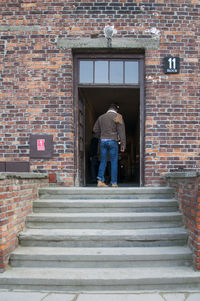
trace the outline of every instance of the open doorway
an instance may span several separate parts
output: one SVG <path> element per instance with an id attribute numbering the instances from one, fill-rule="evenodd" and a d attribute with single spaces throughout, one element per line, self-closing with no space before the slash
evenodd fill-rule
<path id="1" fill-rule="evenodd" d="M 83 101 L 84 105 L 85 125 L 85 152 L 84 150 L 85 156 L 84 160 L 85 170 L 84 181 L 87 186 L 93 185 L 91 177 L 90 166 L 91 163 L 90 158 L 90 144 L 92 137 L 92 131 L 95 121 L 99 116 L 107 111 L 109 104 L 116 102 L 120 105 L 120 112 L 123 116 L 126 129 L 126 133 L 127 147 L 125 153 L 119 153 L 118 170 L 118 180 L 119 186 L 140 186 L 140 111 L 140 88 L 127 88 L 107 87 L 109 88 L 101 87 L 83 87 L 79 89 L 79 96 Z M 109 163 L 106 172 L 106 178 L 109 183 Z"/>
<path id="2" fill-rule="evenodd" d="M 75 128 L 75 162 L 75 169 L 74 178 L 75 186 L 82 186 L 91 185 L 90 180 L 90 169 L 89 152 L 93 126 L 97 118 L 106 111 L 110 103 L 117 102 L 120 106 L 120 112 L 123 116 L 126 128 L 127 146 L 125 154 L 120 153 L 119 162 L 119 186 L 144 186 L 144 126 L 145 122 L 144 105 L 144 54 L 123 53 L 77 53 L 74 53 L 74 106 Z"/>

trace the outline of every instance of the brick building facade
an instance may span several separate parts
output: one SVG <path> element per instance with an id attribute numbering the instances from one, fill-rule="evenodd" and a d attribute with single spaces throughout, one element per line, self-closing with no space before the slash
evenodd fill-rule
<path id="1" fill-rule="evenodd" d="M 97 116 L 104 112 L 110 102 L 117 101 L 120 105 L 126 123 L 128 145 L 126 156 L 120 166 L 124 167 L 123 181 L 149 186 L 163 185 L 165 173 L 175 170 L 199 171 L 200 157 L 199 147 L 200 115 L 199 89 L 198 84 L 199 28 L 198 24 L 199 0 L 142 0 L 82 1 L 68 0 L 1 0 L 0 39 L 1 100 L 0 105 L 1 114 L 0 135 L 0 169 L 9 171 L 16 166 L 16 170 L 28 170 L 38 172 L 48 172 L 52 177 L 56 174 L 56 182 L 68 186 L 89 184 L 89 167 L 88 158 L 92 127 Z M 94 81 L 98 64 L 109 66 L 108 72 L 109 77 L 115 69 L 113 82 L 110 77 L 108 81 Z M 112 25 L 116 31 L 110 41 L 103 35 L 106 25 Z M 136 66 L 136 80 L 130 80 L 127 66 Z M 115 78 L 115 73 L 119 74 L 124 73 L 122 82 Z M 167 72 L 163 67 L 164 57 L 169 66 Z M 87 78 L 89 72 L 93 72 L 92 83 Z M 53 143 L 47 144 L 45 139 L 52 139 Z M 178 61 L 180 60 L 180 70 L 176 70 Z M 95 68 L 91 71 L 88 66 Z M 118 69 L 121 65 L 125 69 Z"/>

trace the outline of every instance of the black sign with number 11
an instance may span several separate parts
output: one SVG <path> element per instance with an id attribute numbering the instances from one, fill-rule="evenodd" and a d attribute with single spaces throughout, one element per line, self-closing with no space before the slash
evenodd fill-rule
<path id="1" fill-rule="evenodd" d="M 170 57 L 165 57 L 164 60 L 164 73 L 179 73 L 180 71 L 180 59 L 179 57 L 175 57 L 169 56 Z"/>

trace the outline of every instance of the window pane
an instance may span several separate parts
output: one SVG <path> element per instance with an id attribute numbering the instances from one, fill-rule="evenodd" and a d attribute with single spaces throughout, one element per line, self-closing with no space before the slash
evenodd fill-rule
<path id="1" fill-rule="evenodd" d="M 110 61 L 110 83 L 123 83 L 123 62 L 121 61 Z"/>
<path id="2" fill-rule="evenodd" d="M 82 83 L 93 83 L 93 61 L 80 61 L 80 75 L 79 82 Z"/>
<path id="3" fill-rule="evenodd" d="M 125 83 L 127 84 L 131 84 L 138 83 L 138 62 L 134 62 L 126 61 L 125 64 Z"/>
<path id="4" fill-rule="evenodd" d="M 108 83 L 108 61 L 96 61 L 95 64 L 95 83 Z"/>

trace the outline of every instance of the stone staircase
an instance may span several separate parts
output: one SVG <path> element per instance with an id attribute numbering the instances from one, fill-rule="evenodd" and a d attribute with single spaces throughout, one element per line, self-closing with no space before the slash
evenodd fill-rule
<path id="1" fill-rule="evenodd" d="M 0 275 L 0 288 L 9 289 L 77 291 L 163 290 L 183 290 L 200 288 L 200 273 L 193 270 L 192 265 L 192 255 L 190 250 L 187 246 L 187 233 L 182 224 L 182 217 L 178 210 L 177 203 L 173 198 L 173 190 L 169 188 L 72 188 L 53 187 L 40 189 L 40 198 L 34 202 L 34 213 L 27 217 L 26 229 L 19 236 L 20 246 L 11 254 L 9 270 Z"/>

